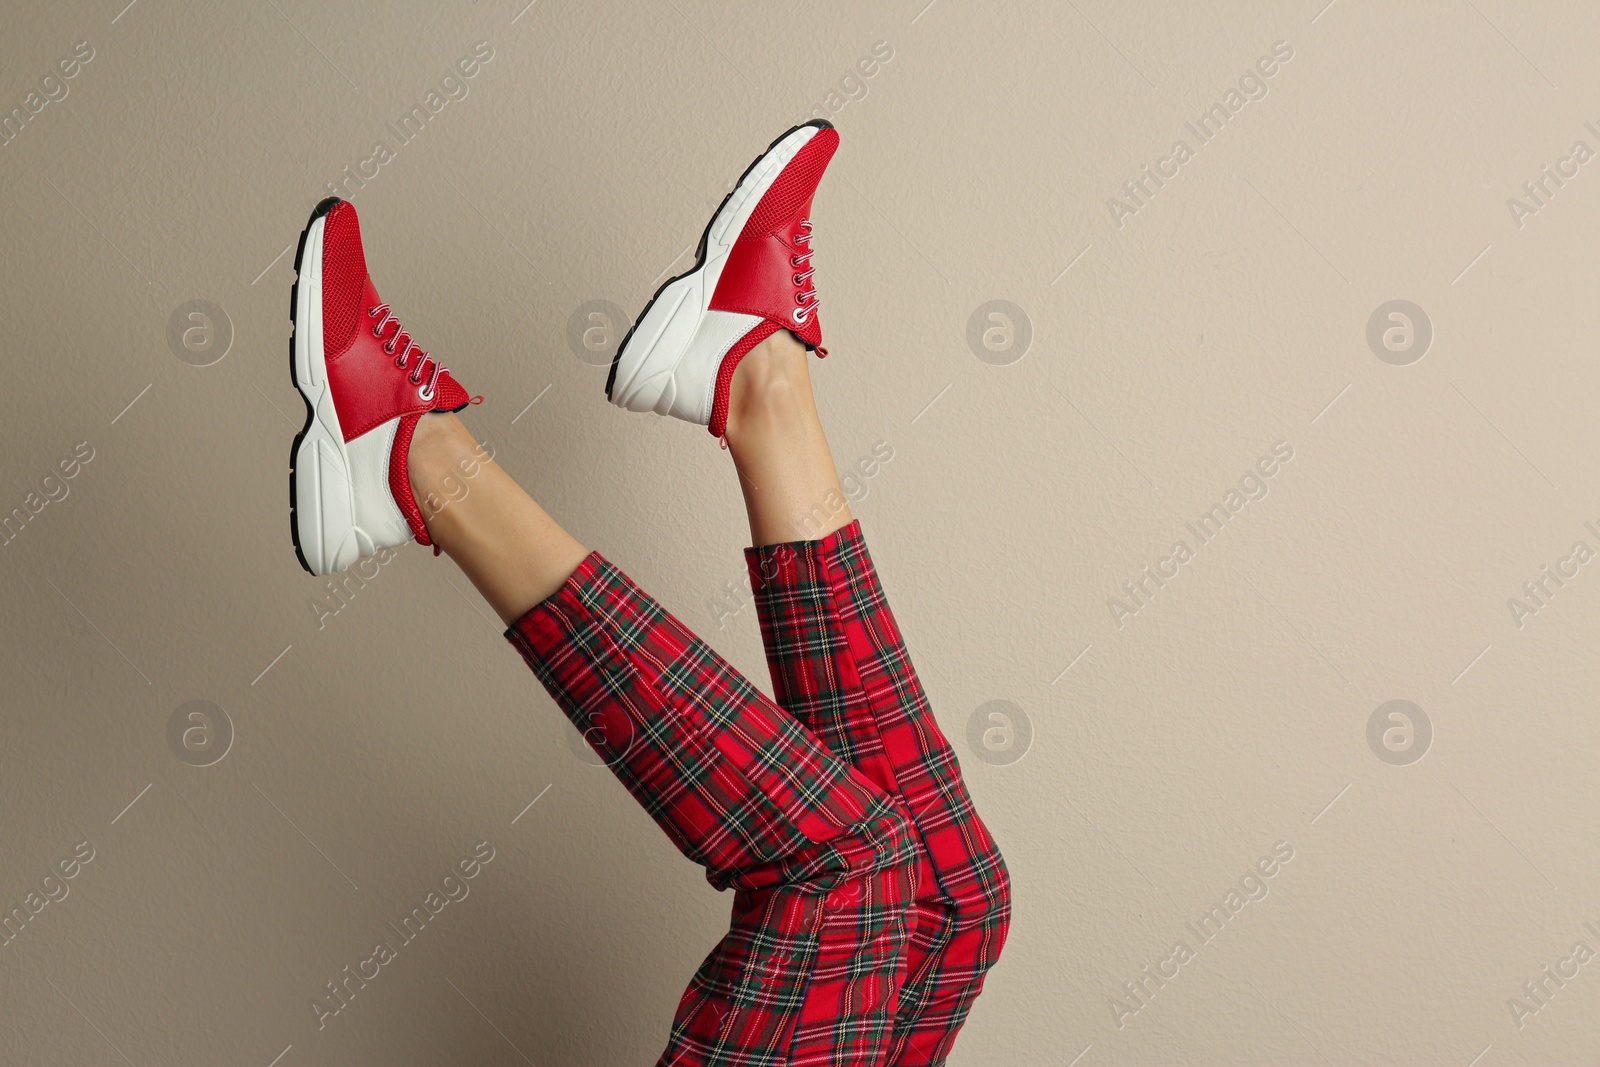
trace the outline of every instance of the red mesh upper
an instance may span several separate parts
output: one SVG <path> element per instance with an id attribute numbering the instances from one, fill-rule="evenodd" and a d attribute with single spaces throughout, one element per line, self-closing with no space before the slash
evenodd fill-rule
<path id="1" fill-rule="evenodd" d="M 817 350 L 821 344 L 820 310 L 813 307 L 806 323 L 798 326 L 791 321 L 786 327 L 793 334 L 810 349 Z"/>
<path id="2" fill-rule="evenodd" d="M 449 370 L 445 369 L 440 374 L 435 386 L 435 393 L 432 410 L 439 412 L 456 412 L 475 402 L 455 379 Z M 432 373 L 431 361 L 422 377 L 425 381 Z M 477 397 L 478 402 L 483 398 Z"/>
<path id="3" fill-rule="evenodd" d="M 809 216 L 814 193 L 839 144 L 837 129 L 828 127 L 821 129 L 802 147 L 763 196 L 741 234 L 741 239 L 778 235 L 789 246 L 798 249 L 805 247 L 794 239 L 801 233 L 800 221 Z M 803 326 L 786 319 L 780 323 L 809 348 L 816 349 L 821 343 L 820 313 L 814 308 Z"/>
<path id="4" fill-rule="evenodd" d="M 390 458 L 389 482 L 392 496 L 419 543 L 426 546 L 432 544 L 409 482 L 408 459 L 409 451 L 420 414 L 412 414 L 402 418 L 397 427 Z"/>
<path id="5" fill-rule="evenodd" d="M 337 383 L 335 398 L 348 440 L 401 413 L 390 457 L 389 482 L 390 492 L 417 540 L 424 545 L 432 544 L 410 486 L 408 464 L 409 451 L 418 421 L 424 411 L 456 412 L 475 401 L 447 370 L 439 372 L 431 402 L 416 397 L 416 385 L 434 375 L 432 357 L 425 363 L 413 354 L 411 370 L 403 370 L 378 352 L 379 341 L 369 337 L 354 348 L 358 326 L 369 306 L 380 300 L 374 288 L 371 292 L 356 210 L 347 202 L 340 202 L 325 216 L 322 270 L 322 305 L 325 354 Z M 400 388 L 400 376 L 415 373 L 419 379 Z M 398 411 L 392 393 L 397 389 L 403 394 Z M 398 337 L 399 326 L 387 330 L 390 341 Z M 349 418 L 351 410 L 367 416 Z"/>
<path id="6" fill-rule="evenodd" d="M 808 214 L 814 192 L 839 143 L 838 131 L 832 128 L 822 128 L 799 151 L 764 195 L 741 233 L 741 237 L 757 237 L 782 231 L 786 236 L 795 217 Z"/>
<path id="7" fill-rule="evenodd" d="M 817 133 L 795 154 L 760 200 L 739 234 L 740 242 L 764 242 L 776 236 L 791 251 L 801 250 L 795 239 L 800 232 L 800 220 L 811 214 L 811 200 L 838 145 L 838 131 L 828 125 Z M 722 359 L 712 391 L 708 429 L 713 437 L 722 437 L 728 427 L 728 394 L 733 386 L 733 373 L 750 350 L 780 330 L 787 330 L 812 350 L 822 344 L 822 323 L 815 308 L 802 326 L 786 317 L 774 318 L 771 310 L 748 309 L 753 314 L 760 314 L 765 321 L 743 336 Z M 788 253 L 784 253 L 784 274 L 789 274 Z"/>
<path id="8" fill-rule="evenodd" d="M 731 379 L 740 362 L 756 346 L 776 332 L 780 327 L 769 319 L 758 324 L 742 337 L 725 356 L 719 366 L 713 393 L 713 405 L 707 428 L 713 436 L 720 438 L 725 434 L 731 388 Z"/>
<path id="9" fill-rule="evenodd" d="M 363 309 L 359 306 L 368 274 L 363 251 L 356 211 L 348 202 L 340 202 L 326 217 L 324 232 L 322 289 L 324 345 L 327 355 L 335 355 L 347 348 L 354 333 L 357 320 Z"/>

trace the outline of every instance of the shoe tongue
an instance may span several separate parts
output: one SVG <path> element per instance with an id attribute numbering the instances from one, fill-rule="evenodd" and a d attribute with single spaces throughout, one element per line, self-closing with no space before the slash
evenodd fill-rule
<path id="1" fill-rule="evenodd" d="M 440 372 L 435 388 L 435 403 L 431 410 L 441 412 L 459 411 L 470 403 L 470 395 L 447 370 Z M 364 280 L 362 306 L 369 310 L 383 303 L 372 281 L 368 275 Z M 383 332 L 386 339 L 396 336 L 394 326 L 388 324 Z M 432 357 L 431 353 L 423 376 L 425 380 L 432 372 Z M 369 317 L 365 317 L 365 325 L 369 330 L 376 323 Z"/>
<path id="2" fill-rule="evenodd" d="M 451 412 L 458 411 L 468 405 L 471 401 L 470 395 L 454 378 L 448 369 L 440 372 L 435 389 L 435 403 L 432 410 L 438 412 Z"/>
<path id="3" fill-rule="evenodd" d="M 797 328 L 793 322 L 783 323 L 783 325 L 793 333 L 805 344 L 810 348 L 817 348 L 821 343 L 820 312 L 814 309 L 804 325 Z"/>
<path id="4" fill-rule="evenodd" d="M 818 309 L 813 308 L 806 323 L 801 327 L 790 321 L 780 323 L 811 349 L 821 345 L 821 329 Z M 809 198 L 791 222 L 788 238 L 797 255 L 812 251 L 811 242 L 805 239 L 811 235 L 801 225 L 801 221 L 808 215 L 810 208 Z"/>

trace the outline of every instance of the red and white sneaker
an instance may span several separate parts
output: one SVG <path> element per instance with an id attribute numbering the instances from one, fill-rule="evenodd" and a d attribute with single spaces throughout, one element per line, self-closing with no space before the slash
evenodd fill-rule
<path id="1" fill-rule="evenodd" d="M 695 267 L 662 285 L 630 330 L 613 360 L 605 390 L 612 403 L 633 411 L 651 411 L 707 426 L 712 436 L 724 435 L 730 383 L 739 361 L 757 344 L 784 328 L 809 348 L 823 355 L 817 293 L 812 283 L 810 206 L 816 188 L 839 142 L 832 124 L 819 119 L 787 131 L 751 164 L 702 233 Z"/>
<path id="2" fill-rule="evenodd" d="M 431 544 L 409 484 L 407 458 L 416 423 L 423 413 L 459 411 L 473 401 L 447 370 L 419 348 L 379 296 L 367 271 L 355 208 L 336 197 L 319 203 L 299 241 L 292 294 L 291 375 L 307 406 L 307 423 L 294 439 L 290 460 L 291 530 L 298 559 L 311 574 L 324 575 L 347 568 L 361 558 L 411 540 Z"/>

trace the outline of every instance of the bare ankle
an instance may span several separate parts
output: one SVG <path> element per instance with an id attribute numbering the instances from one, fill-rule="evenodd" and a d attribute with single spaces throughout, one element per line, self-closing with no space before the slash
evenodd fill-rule
<path id="1" fill-rule="evenodd" d="M 817 417 L 810 381 L 807 350 L 786 332 L 780 331 L 753 349 L 741 360 L 730 385 L 727 431 L 730 441 L 745 433 L 771 428 L 811 424 Z"/>
<path id="2" fill-rule="evenodd" d="M 464 426 L 455 414 L 430 412 L 421 416 L 414 430 L 408 457 L 408 471 L 415 482 L 417 475 L 417 468 L 431 466 L 447 453 L 457 449 L 460 438 L 467 435 Z"/>
<path id="3" fill-rule="evenodd" d="M 418 420 L 407 456 L 407 473 L 414 497 L 422 508 L 425 522 L 429 516 L 429 508 L 422 502 L 439 495 L 441 489 L 449 491 L 457 479 L 475 476 L 477 469 L 490 457 L 454 413 L 426 413 Z"/>

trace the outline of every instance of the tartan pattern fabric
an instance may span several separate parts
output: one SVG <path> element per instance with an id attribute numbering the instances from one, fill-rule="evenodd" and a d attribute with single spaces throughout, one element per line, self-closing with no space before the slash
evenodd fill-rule
<path id="1" fill-rule="evenodd" d="M 686 856 L 705 867 L 711 885 L 735 890 L 731 929 L 696 972 L 678 1007 L 661 1065 L 828 1067 L 885 1063 L 906 974 L 910 908 L 916 891 L 917 843 L 906 808 L 829 750 L 598 553 L 592 553 L 556 593 L 516 621 L 505 634 L 610 769 Z"/>
<path id="2" fill-rule="evenodd" d="M 901 988 L 887 1063 L 903 1067 L 942 1064 L 1004 943 L 1010 918 L 1010 886 L 1006 868 L 961 779 L 956 757 L 933 717 L 886 599 L 856 521 L 823 539 L 749 548 L 746 557 L 777 701 L 839 757 L 854 766 L 883 791 L 906 802 L 919 848 L 918 890 L 913 904 L 907 976 Z"/>

